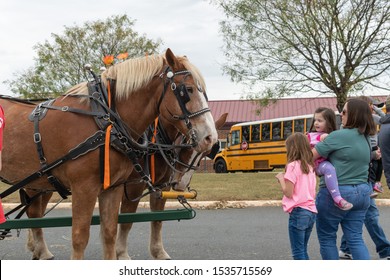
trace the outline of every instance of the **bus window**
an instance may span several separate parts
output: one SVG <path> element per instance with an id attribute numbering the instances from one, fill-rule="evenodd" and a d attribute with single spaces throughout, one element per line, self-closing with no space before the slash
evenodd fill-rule
<path id="1" fill-rule="evenodd" d="M 307 118 L 306 121 L 306 132 L 309 132 L 311 125 L 313 121 L 313 118 Z"/>
<path id="2" fill-rule="evenodd" d="M 252 125 L 251 128 L 252 129 L 251 132 L 251 140 L 252 142 L 256 142 L 260 141 L 260 125 L 258 124 L 256 125 Z"/>
<path id="3" fill-rule="evenodd" d="M 283 138 L 285 139 L 290 135 L 292 134 L 292 120 L 288 121 L 284 121 L 283 124 Z"/>
<path id="4" fill-rule="evenodd" d="M 231 145 L 234 146 L 232 145 L 236 145 L 240 144 L 240 131 L 238 130 L 234 130 L 236 131 L 232 131 L 231 137 L 232 135 Z"/>
<path id="5" fill-rule="evenodd" d="M 250 126 L 242 126 L 242 133 L 243 137 L 242 141 L 244 142 L 245 141 L 249 141 L 249 136 Z"/>
<path id="6" fill-rule="evenodd" d="M 295 120 L 294 123 L 294 132 L 300 132 L 304 133 L 304 119 L 297 119 L 299 120 Z"/>
<path id="7" fill-rule="evenodd" d="M 281 139 L 281 122 L 275 122 L 273 123 L 272 124 L 272 138 L 273 140 L 277 140 Z"/>
<path id="8" fill-rule="evenodd" d="M 263 124 L 262 125 L 261 136 L 261 140 L 264 141 L 270 140 L 270 123 L 265 123 Z"/>

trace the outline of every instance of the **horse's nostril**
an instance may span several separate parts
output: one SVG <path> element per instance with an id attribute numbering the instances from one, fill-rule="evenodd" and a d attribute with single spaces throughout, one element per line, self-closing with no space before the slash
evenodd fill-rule
<path id="1" fill-rule="evenodd" d="M 205 137 L 205 143 L 208 145 L 213 144 L 213 137 L 210 135 L 209 135 Z"/>

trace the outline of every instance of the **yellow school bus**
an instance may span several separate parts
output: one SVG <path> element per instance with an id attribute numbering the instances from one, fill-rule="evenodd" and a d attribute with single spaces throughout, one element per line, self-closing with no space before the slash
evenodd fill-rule
<path id="1" fill-rule="evenodd" d="M 248 122 L 236 124 L 232 126 L 227 139 L 227 147 L 221 150 L 214 158 L 214 169 L 216 173 L 221 173 L 241 171 L 268 171 L 280 167 L 284 167 L 287 161 L 286 154 L 285 141 L 288 136 L 295 132 L 300 132 L 304 133 L 308 131 L 312 122 L 313 114 L 291 117 L 281 118 L 258 121 Z"/>

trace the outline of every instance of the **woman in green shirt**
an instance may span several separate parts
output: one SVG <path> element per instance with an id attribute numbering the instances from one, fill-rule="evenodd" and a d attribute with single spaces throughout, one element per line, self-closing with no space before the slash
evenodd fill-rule
<path id="1" fill-rule="evenodd" d="M 331 196 L 325 187 L 325 183 L 322 177 L 320 181 L 320 188 L 316 200 L 316 204 L 318 211 L 316 226 L 320 247 L 320 252 L 323 259 L 337 260 L 339 257 L 337 246 L 337 235 L 338 227 L 340 224 L 351 251 L 353 259 L 370 259 L 369 253 L 362 236 L 364 219 L 367 210 L 370 204 L 370 197 L 371 189 L 368 183 L 368 174 L 371 150 L 368 136 L 376 132 L 376 128 L 372 118 L 371 111 L 367 103 L 359 99 L 351 99 L 346 102 L 342 112 L 342 119 L 343 129 L 332 132 L 323 142 L 318 143 L 313 150 L 314 160 L 321 156 L 326 158 L 332 163 L 336 170 L 341 196 L 353 204 L 353 208 L 348 211 L 341 210 L 335 205 Z"/>

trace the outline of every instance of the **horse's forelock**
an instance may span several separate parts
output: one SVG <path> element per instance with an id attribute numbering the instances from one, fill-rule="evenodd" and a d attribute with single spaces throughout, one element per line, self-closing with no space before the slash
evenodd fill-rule
<path id="1" fill-rule="evenodd" d="M 186 56 L 181 56 L 177 58 L 181 64 L 182 63 L 185 68 L 190 71 L 195 81 L 199 82 L 199 83 L 205 93 L 206 91 L 206 86 L 205 81 L 199 69 L 188 60 Z"/>

